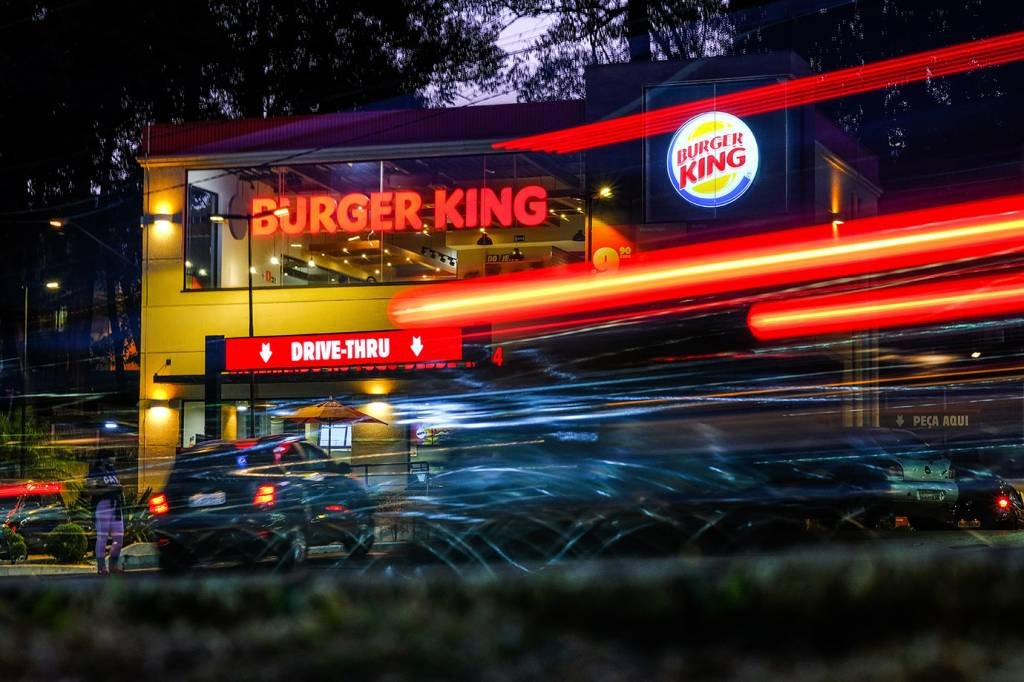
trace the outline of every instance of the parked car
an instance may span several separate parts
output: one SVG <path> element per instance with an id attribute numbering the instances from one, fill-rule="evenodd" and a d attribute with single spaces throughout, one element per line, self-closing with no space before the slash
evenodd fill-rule
<path id="1" fill-rule="evenodd" d="M 870 527 L 889 524 L 897 516 L 907 517 L 913 527 L 920 530 L 952 527 L 959 493 L 951 460 L 942 452 L 931 447 L 911 432 L 885 428 L 852 428 L 832 436 L 812 435 L 802 442 L 787 444 L 784 453 L 773 453 L 761 462 L 772 472 L 769 477 L 774 486 L 791 486 L 789 494 L 804 499 L 810 517 L 837 517 L 845 523 Z"/>
<path id="2" fill-rule="evenodd" d="M 24 537 L 29 553 L 45 553 L 47 535 L 57 526 L 72 520 L 71 515 L 61 496 L 61 484 L 57 482 L 16 482 L 7 484 L 0 484 L 0 519 L 2 523 Z"/>
<path id="3" fill-rule="evenodd" d="M 955 479 L 955 468 L 946 453 L 927 444 L 912 432 L 885 428 L 851 429 L 846 435 L 847 442 L 866 457 L 863 463 L 885 474 L 884 496 L 874 508 L 876 515 L 907 517 L 911 526 L 918 530 L 951 528 L 955 521 L 955 510 L 959 492 Z"/>
<path id="4" fill-rule="evenodd" d="M 956 518 L 959 523 L 984 529 L 1008 529 L 1013 530 L 1024 528 L 1024 503 L 1019 492 L 1011 484 L 997 476 L 984 472 L 969 470 L 961 470 L 958 474 L 959 497 L 956 510 Z"/>
<path id="5" fill-rule="evenodd" d="M 297 436 L 271 436 L 233 442 L 207 442 L 179 453 L 165 489 L 150 497 L 149 508 L 153 518 L 161 566 L 168 570 L 184 570 L 198 562 L 215 561 L 257 562 L 275 556 L 283 566 L 293 567 L 305 561 L 308 546 L 341 544 L 352 557 L 367 553 L 374 541 L 374 506 L 363 484 L 349 475 L 350 466 L 333 460 L 321 449 Z"/>

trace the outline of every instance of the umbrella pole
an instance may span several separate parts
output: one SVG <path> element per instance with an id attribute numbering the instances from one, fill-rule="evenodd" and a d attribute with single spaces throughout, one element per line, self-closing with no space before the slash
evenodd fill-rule
<path id="1" fill-rule="evenodd" d="M 332 451 L 333 445 L 333 422 L 329 420 L 327 421 L 328 428 L 328 448 L 327 452 L 329 457 L 333 461 Z"/>

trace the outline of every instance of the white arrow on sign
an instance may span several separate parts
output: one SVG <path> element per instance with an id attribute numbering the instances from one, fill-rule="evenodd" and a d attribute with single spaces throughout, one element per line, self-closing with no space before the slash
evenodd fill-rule
<path id="1" fill-rule="evenodd" d="M 267 343 L 261 343 L 262 347 L 259 354 L 265 364 L 268 363 L 272 355 L 271 345 L 268 341 Z"/>
<path id="2" fill-rule="evenodd" d="M 421 340 L 421 336 L 413 336 L 412 338 L 411 349 L 415 356 L 418 358 L 424 347 Z"/>
<path id="3" fill-rule="evenodd" d="M 899 414 L 896 419 L 897 426 L 902 427 L 904 423 L 904 419 L 902 414 Z"/>

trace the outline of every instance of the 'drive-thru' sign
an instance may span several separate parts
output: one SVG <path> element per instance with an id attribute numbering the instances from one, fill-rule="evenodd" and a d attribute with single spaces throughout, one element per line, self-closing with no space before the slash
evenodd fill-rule
<path id="1" fill-rule="evenodd" d="M 430 363 L 462 360 L 462 331 L 457 328 L 434 328 L 413 331 L 405 330 L 330 334 L 229 338 L 225 340 L 225 370 L 230 371 L 244 371 L 310 369 L 356 366 Z"/>

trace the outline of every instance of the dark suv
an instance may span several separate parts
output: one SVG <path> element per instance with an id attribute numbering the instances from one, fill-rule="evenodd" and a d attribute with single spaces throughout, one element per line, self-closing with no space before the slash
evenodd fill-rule
<path id="1" fill-rule="evenodd" d="M 45 551 L 47 535 L 57 526 L 71 520 L 71 516 L 60 494 L 61 484 L 54 482 L 19 482 L 15 483 L 0 483 L 0 522 L 23 536 L 29 553 L 40 553 Z"/>
<path id="2" fill-rule="evenodd" d="M 351 557 L 366 554 L 374 542 L 374 507 L 363 484 L 349 475 L 351 469 L 346 463 L 334 461 L 321 449 L 297 436 L 275 436 L 231 442 L 207 442 L 179 453 L 165 489 L 150 498 L 149 508 L 154 518 L 161 568 L 180 572 L 201 561 L 240 561 L 251 563 L 275 556 L 282 566 L 293 567 L 305 561 L 308 546 L 341 544 Z"/>

